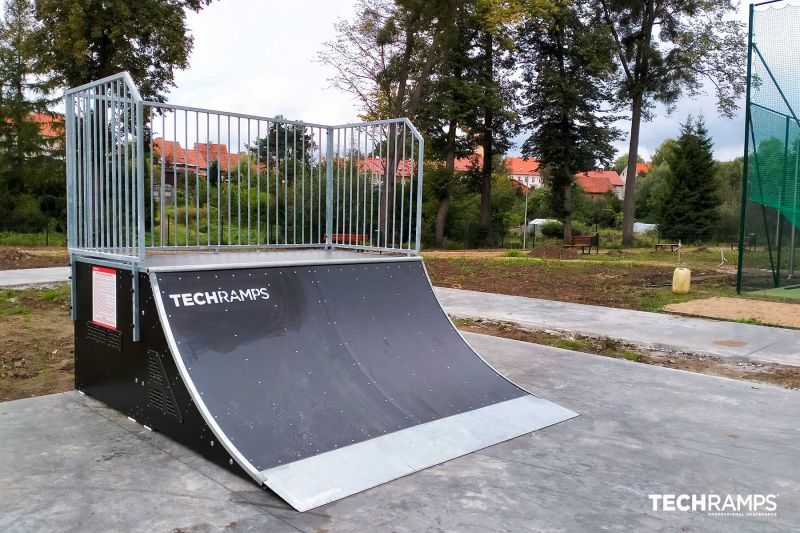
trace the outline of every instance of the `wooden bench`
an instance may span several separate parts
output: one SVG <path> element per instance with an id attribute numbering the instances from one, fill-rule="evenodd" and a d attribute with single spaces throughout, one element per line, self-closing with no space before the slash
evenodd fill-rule
<path id="1" fill-rule="evenodd" d="M 752 251 L 756 249 L 756 234 L 752 233 L 746 236 L 745 236 L 743 241 L 744 249 Z M 739 242 L 737 241 L 731 243 L 731 250 L 736 250 L 739 246 Z"/>
<path id="2" fill-rule="evenodd" d="M 660 250 L 665 249 L 668 247 L 670 248 L 671 252 L 675 252 L 677 250 L 681 247 L 681 243 L 658 243 L 654 245 L 656 251 Z"/>
<path id="3" fill-rule="evenodd" d="M 599 234 L 596 233 L 592 235 L 578 236 L 572 237 L 569 243 L 564 243 L 563 248 L 581 248 L 581 254 L 591 254 L 593 246 L 599 254 Z"/>
<path id="4" fill-rule="evenodd" d="M 368 239 L 367 235 L 363 234 L 353 233 L 336 233 L 331 235 L 331 239 L 330 242 L 334 244 L 361 245 L 367 243 Z"/>

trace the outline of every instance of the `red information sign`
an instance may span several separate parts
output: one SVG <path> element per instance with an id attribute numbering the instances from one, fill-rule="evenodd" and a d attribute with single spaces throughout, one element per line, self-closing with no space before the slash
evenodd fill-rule
<path id="1" fill-rule="evenodd" d="M 97 266 L 92 266 L 92 322 L 97 325 L 116 330 L 117 326 L 116 283 L 116 269 Z"/>

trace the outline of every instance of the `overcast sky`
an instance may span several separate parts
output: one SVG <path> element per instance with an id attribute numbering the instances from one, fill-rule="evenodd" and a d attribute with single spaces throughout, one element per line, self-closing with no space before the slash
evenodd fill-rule
<path id="1" fill-rule="evenodd" d="M 330 70 L 315 61 L 323 42 L 334 39 L 334 20 L 351 17 L 353 6 L 350 0 L 321 1 L 317 0 L 294 0 L 287 2 L 256 0 L 224 0 L 214 3 L 199 13 L 188 14 L 189 29 L 195 40 L 189 69 L 176 73 L 176 85 L 167 98 L 172 103 L 267 116 L 283 115 L 288 118 L 331 124 L 350 122 L 357 119 L 358 107 L 350 96 L 330 87 Z M 660 109 L 652 122 L 642 124 L 640 152 L 647 160 L 664 139 L 677 135 L 680 123 L 689 115 L 703 114 L 714 142 L 715 154 L 718 159 L 729 160 L 741 155 L 743 140 L 743 113 L 731 120 L 718 116 L 713 96 L 707 95 L 693 100 L 685 99 L 679 102 L 675 112 L 669 117 Z M 617 145 L 621 151 L 627 151 L 628 122 L 618 124 L 626 135 Z M 740 20 L 747 21 L 747 4 L 740 5 Z"/>

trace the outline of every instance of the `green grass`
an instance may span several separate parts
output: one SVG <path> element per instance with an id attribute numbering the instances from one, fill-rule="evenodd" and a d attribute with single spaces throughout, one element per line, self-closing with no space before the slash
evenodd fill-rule
<path id="1" fill-rule="evenodd" d="M 45 232 L 33 233 L 22 233 L 16 232 L 4 231 L 0 233 L 0 246 L 44 246 L 46 245 L 58 247 L 65 247 L 67 243 L 66 234 L 51 232 L 47 235 Z"/>
<path id="2" fill-rule="evenodd" d="M 25 315 L 30 312 L 29 308 L 20 301 L 21 291 L 7 289 L 0 291 L 0 315 L 4 316 Z"/>

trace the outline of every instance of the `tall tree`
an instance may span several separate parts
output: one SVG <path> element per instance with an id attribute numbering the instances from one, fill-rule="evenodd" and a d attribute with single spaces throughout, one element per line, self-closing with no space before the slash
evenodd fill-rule
<path id="1" fill-rule="evenodd" d="M 473 54 L 479 59 L 475 61 L 476 79 L 480 84 L 482 97 L 477 108 L 479 121 L 475 126 L 484 152 L 480 176 L 480 228 L 479 245 L 493 245 L 495 240 L 491 226 L 492 218 L 492 186 L 495 155 L 504 153 L 510 148 L 512 133 L 517 121 L 515 110 L 515 92 L 517 86 L 512 75 L 514 64 L 514 32 L 523 13 L 522 3 L 502 0 L 475 0 L 476 50 Z M 528 9 L 538 11 L 545 2 L 538 0 L 528 2 Z"/>
<path id="2" fill-rule="evenodd" d="M 144 98 L 163 101 L 165 92 L 174 84 L 174 69 L 186 69 L 194 38 L 188 33 L 186 25 L 186 9 L 197 11 L 210 4 L 211 0 L 56 0 L 36 0 L 36 16 L 41 23 L 37 36 L 39 50 L 47 66 L 60 77 L 61 82 L 68 86 L 80 85 L 125 70 L 129 71 Z"/>
<path id="3" fill-rule="evenodd" d="M 667 174 L 664 194 L 660 211 L 660 232 L 666 238 L 694 242 L 710 236 L 719 217 L 720 199 L 717 194 L 718 185 L 715 178 L 716 166 L 713 159 L 712 144 L 702 118 L 694 120 L 690 116 L 686 123 L 682 125 L 680 135 L 674 148 L 666 158 L 671 172 Z"/>
<path id="4" fill-rule="evenodd" d="M 543 16 L 533 16 L 520 27 L 519 40 L 524 83 L 523 98 L 523 111 L 527 126 L 532 132 L 522 147 L 523 156 L 537 158 L 546 170 L 551 194 L 552 208 L 564 221 L 564 239 L 570 239 L 572 232 L 572 184 L 577 173 L 595 168 L 598 162 L 609 162 L 615 153 L 611 143 L 618 133 L 610 124 L 617 118 L 603 109 L 603 104 L 611 97 L 608 81 L 612 65 L 604 29 L 592 15 L 586 2 L 557 0 L 553 11 Z"/>
<path id="5" fill-rule="evenodd" d="M 745 39 L 743 35 L 743 24 L 725 18 L 736 13 L 737 5 L 731 0 L 592 0 L 594 7 L 602 15 L 615 44 L 615 53 L 619 66 L 617 81 L 618 97 L 631 111 L 631 123 L 629 145 L 628 175 L 634 175 L 641 121 L 652 119 L 654 102 L 661 102 L 671 108 L 682 94 L 697 95 L 703 88 L 703 82 L 708 81 L 714 86 L 720 113 L 732 117 L 736 107 L 736 99 L 744 89 Z M 635 182 L 630 182 L 625 188 L 623 234 L 623 244 L 632 245 L 635 205 Z"/>
<path id="6" fill-rule="evenodd" d="M 46 182 L 64 175 L 53 169 L 52 148 L 57 139 L 53 137 L 44 137 L 41 132 L 42 126 L 54 131 L 60 124 L 56 117 L 47 111 L 48 105 L 52 103 L 53 81 L 45 75 L 39 62 L 38 50 L 33 41 L 33 36 L 37 29 L 32 0 L 6 0 L 4 7 L 4 17 L 0 25 L 0 218 L 13 226 L 23 222 L 31 229 L 41 229 L 35 219 L 41 219 L 34 194 L 49 189 Z M 17 216 L 13 213 L 23 207 L 25 212 Z M 28 216 L 31 221 L 23 221 Z"/>

